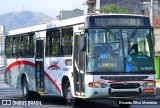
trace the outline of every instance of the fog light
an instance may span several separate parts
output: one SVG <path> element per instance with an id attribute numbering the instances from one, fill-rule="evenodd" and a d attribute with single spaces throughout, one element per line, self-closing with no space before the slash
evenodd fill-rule
<path id="1" fill-rule="evenodd" d="M 94 95 L 98 95 L 98 92 L 96 91 L 95 90 Z"/>

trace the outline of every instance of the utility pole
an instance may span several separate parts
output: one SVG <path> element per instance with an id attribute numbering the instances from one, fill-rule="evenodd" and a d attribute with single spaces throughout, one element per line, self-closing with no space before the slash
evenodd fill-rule
<path id="1" fill-rule="evenodd" d="M 5 29 L 3 25 L 0 25 L 0 59 L 1 57 L 0 62 L 0 66 L 4 65 L 4 55 L 3 57 L 4 53 L 4 31 L 5 33 L 4 29 Z"/>
<path id="2" fill-rule="evenodd" d="M 87 14 L 88 13 L 95 13 L 96 9 L 95 10 L 96 6 L 96 0 L 88 0 L 86 1 L 88 8 Z"/>
<path id="3" fill-rule="evenodd" d="M 153 0 L 151 0 L 150 5 L 150 21 L 152 27 L 153 25 Z"/>

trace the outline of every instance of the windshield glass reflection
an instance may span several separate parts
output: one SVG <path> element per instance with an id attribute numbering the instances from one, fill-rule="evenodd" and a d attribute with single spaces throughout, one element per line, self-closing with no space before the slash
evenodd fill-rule
<path id="1" fill-rule="evenodd" d="M 151 36 L 151 32 L 150 29 L 89 29 L 87 33 L 87 71 L 90 72 L 109 72 L 113 71 L 118 72 L 137 72 L 146 70 L 149 71 L 154 69 L 153 62 L 152 54 L 153 52 Z M 148 61 L 146 62 L 141 62 L 143 61 Z"/>

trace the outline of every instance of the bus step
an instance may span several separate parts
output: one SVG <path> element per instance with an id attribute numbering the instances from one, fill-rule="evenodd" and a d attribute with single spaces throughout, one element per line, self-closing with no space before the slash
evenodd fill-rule
<path id="1" fill-rule="evenodd" d="M 40 94 L 44 94 L 44 91 L 37 91 L 39 95 Z"/>

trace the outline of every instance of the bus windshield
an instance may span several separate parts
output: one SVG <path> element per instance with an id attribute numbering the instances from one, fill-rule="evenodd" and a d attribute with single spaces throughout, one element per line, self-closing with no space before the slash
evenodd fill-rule
<path id="1" fill-rule="evenodd" d="M 154 69 L 153 56 L 153 47 L 151 35 L 152 35 L 151 30 L 150 28 L 129 28 L 127 29 L 88 29 L 86 34 L 87 40 L 87 72 L 142 72 L 151 71 L 151 73 Z"/>

